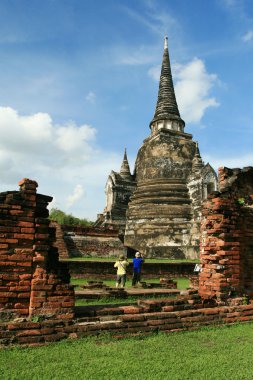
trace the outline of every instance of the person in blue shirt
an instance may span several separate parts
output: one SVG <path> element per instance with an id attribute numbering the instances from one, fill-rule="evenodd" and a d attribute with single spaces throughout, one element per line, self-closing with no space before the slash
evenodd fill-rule
<path id="1" fill-rule="evenodd" d="M 140 283 L 141 275 L 142 263 L 143 265 L 144 260 L 141 255 L 140 252 L 136 252 L 135 257 L 133 260 L 133 273 L 132 282 L 132 286 L 136 286 L 135 285 Z"/>

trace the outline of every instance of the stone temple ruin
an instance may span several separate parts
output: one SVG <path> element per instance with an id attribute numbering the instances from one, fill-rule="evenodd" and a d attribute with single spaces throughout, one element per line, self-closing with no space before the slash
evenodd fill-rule
<path id="1" fill-rule="evenodd" d="M 20 181 L 20 190 L 0 193 L 0 347 L 11 344 L 34 345 L 56 341 L 66 338 L 74 339 L 109 331 L 113 337 L 119 337 L 161 331 L 167 332 L 194 329 L 201 326 L 249 321 L 253 320 L 253 182 L 253 167 L 241 169 L 220 168 L 219 173 L 219 191 L 212 192 L 204 202 L 202 210 L 200 272 L 196 276 L 193 286 L 177 297 L 158 300 L 147 300 L 141 299 L 134 305 L 115 306 L 94 308 L 85 314 L 78 311 L 79 307 L 74 307 L 75 297 L 73 288 L 69 283 L 68 269 L 59 259 L 59 253 L 64 247 L 55 237 L 55 227 L 49 223 L 47 205 L 53 198 L 36 193 L 37 183 L 27 179 Z"/>
<path id="2" fill-rule="evenodd" d="M 187 330 L 206 325 L 253 321 L 253 167 L 238 169 L 219 168 L 219 184 L 211 166 L 202 162 L 197 143 L 192 140 L 192 136 L 184 132 L 184 123 L 179 114 L 173 87 L 166 39 L 157 105 L 154 117 L 150 124 L 151 134 L 144 142 L 138 153 L 134 174 L 131 175 L 125 152 L 120 173 L 112 172 L 107 183 L 107 205 L 104 214 L 100 216 L 95 229 L 86 231 L 86 235 L 98 238 L 102 234 L 99 224 L 109 226 L 107 239 L 115 239 L 116 227 L 121 229 L 125 245 L 133 250 L 140 250 L 152 257 L 196 257 L 200 246 L 199 272 L 190 275 L 192 286 L 175 297 L 166 299 L 138 300 L 137 304 L 94 308 L 84 311 L 75 306 L 75 292 L 70 283 L 69 269 L 66 263 L 58 259 L 68 257 L 68 248 L 63 229 L 49 221 L 47 206 L 52 197 L 37 193 L 37 182 L 26 178 L 19 182 L 20 190 L 0 193 L 0 347 L 12 344 L 36 345 L 68 338 L 74 339 L 109 331 L 114 338 L 158 331 L 170 332 Z M 100 250 L 106 252 L 105 247 L 101 245 Z"/>
<path id="3" fill-rule="evenodd" d="M 103 214 L 99 216 L 96 225 L 117 225 L 121 230 L 125 246 L 132 251 L 141 251 L 146 257 L 189 258 L 197 258 L 199 254 L 201 203 L 211 191 L 217 190 L 217 176 L 210 164 L 204 164 L 201 158 L 197 142 L 192 141 L 192 135 L 184 131 L 185 124 L 180 115 L 177 104 L 173 84 L 168 49 L 167 36 L 165 41 L 157 103 L 155 113 L 150 125 L 151 134 L 144 141 L 137 155 L 133 176 L 130 171 L 126 153 L 119 173 L 112 171 L 108 179 L 106 187 L 106 206 Z"/>

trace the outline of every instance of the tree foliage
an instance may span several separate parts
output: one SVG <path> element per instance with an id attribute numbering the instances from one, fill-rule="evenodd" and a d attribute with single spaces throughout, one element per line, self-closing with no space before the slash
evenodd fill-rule
<path id="1" fill-rule="evenodd" d="M 62 225 L 81 226 L 91 226 L 92 224 L 92 222 L 84 218 L 82 219 L 72 216 L 74 215 L 68 214 L 67 214 L 61 210 L 60 210 L 56 208 L 52 208 L 49 216 L 50 220 L 55 221 L 60 224 Z"/>

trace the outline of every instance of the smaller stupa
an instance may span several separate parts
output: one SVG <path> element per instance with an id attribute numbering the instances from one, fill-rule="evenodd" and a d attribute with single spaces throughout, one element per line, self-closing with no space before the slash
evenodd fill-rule
<path id="1" fill-rule="evenodd" d="M 95 225 L 111 226 L 119 228 L 121 232 L 125 230 L 126 216 L 126 211 L 128 206 L 129 200 L 136 186 L 134 179 L 131 173 L 128 161 L 126 149 L 125 150 L 124 155 L 120 170 L 119 172 L 111 171 L 107 181 L 105 189 L 106 197 L 106 206 L 104 210 L 103 214 L 99 214 Z"/>

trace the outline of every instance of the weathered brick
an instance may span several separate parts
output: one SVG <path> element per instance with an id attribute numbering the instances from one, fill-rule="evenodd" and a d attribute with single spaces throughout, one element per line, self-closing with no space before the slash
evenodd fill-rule
<path id="1" fill-rule="evenodd" d="M 125 314 L 136 314 L 140 313 L 141 309 L 139 307 L 129 306 L 123 306 L 125 307 L 120 307 L 120 310 Z"/>
<path id="2" fill-rule="evenodd" d="M 0 249 L 3 249 L 8 248 L 8 244 L 0 243 Z"/>
<path id="3" fill-rule="evenodd" d="M 34 234 L 30 234 L 18 233 L 14 233 L 14 238 L 18 239 L 33 240 L 34 240 Z"/>
<path id="4" fill-rule="evenodd" d="M 35 232 L 35 228 L 28 227 L 30 228 L 21 228 L 21 234 L 34 234 Z"/>
<path id="5" fill-rule="evenodd" d="M 33 228 L 34 226 L 34 225 L 33 221 L 27 221 L 19 220 L 17 223 L 18 226 L 26 228 Z"/>

